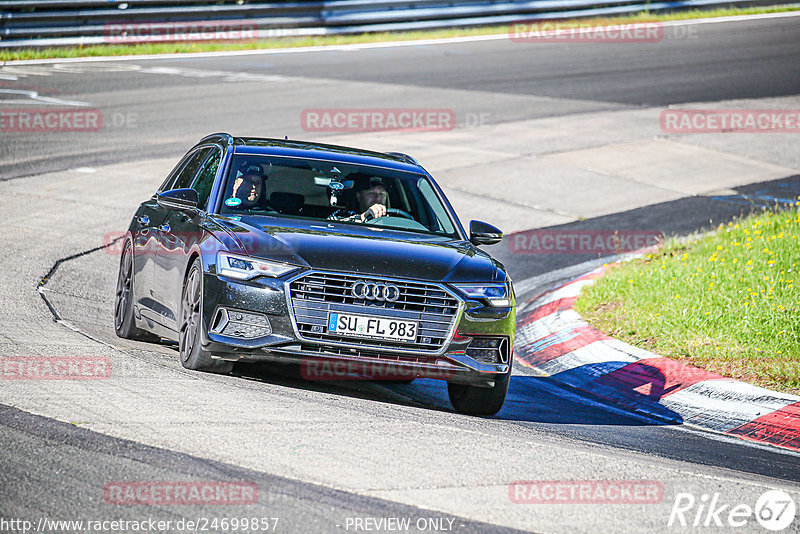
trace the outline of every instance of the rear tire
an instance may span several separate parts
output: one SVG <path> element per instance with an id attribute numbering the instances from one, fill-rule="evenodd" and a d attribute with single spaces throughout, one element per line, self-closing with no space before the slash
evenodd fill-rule
<path id="1" fill-rule="evenodd" d="M 202 267 L 199 259 L 195 259 L 183 287 L 180 312 L 179 352 L 182 365 L 188 369 L 223 374 L 227 374 L 233 369 L 233 362 L 213 359 L 208 351 L 203 350 L 201 345 L 202 337 L 203 283 L 202 276 Z"/>
<path id="2" fill-rule="evenodd" d="M 114 322 L 116 335 L 121 338 L 153 342 L 159 342 L 159 337 L 136 326 L 133 314 L 133 301 L 134 297 L 133 284 L 133 246 L 131 240 L 126 240 L 121 258 L 115 297 Z"/>
<path id="3" fill-rule="evenodd" d="M 462 384 L 448 383 L 448 392 L 450 400 L 455 410 L 466 415 L 485 416 L 495 415 L 503 406 L 509 386 L 511 373 L 509 368 L 509 372 L 496 378 L 494 386 L 488 388 Z"/>

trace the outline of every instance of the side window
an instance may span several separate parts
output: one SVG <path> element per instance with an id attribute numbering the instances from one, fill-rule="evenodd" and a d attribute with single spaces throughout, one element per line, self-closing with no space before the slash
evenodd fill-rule
<path id="1" fill-rule="evenodd" d="M 176 177 L 186 164 L 187 161 L 190 160 L 194 152 L 190 152 L 185 155 L 181 160 L 173 169 L 167 177 L 159 188 L 158 192 L 166 191 L 172 189 L 171 185 L 174 181 Z"/>
<path id="2" fill-rule="evenodd" d="M 173 183 L 169 185 L 169 189 L 173 189 L 190 188 L 197 173 L 206 158 L 213 149 L 214 148 L 208 147 L 199 150 L 191 157 L 183 168 L 178 174 Z"/>
<path id="3" fill-rule="evenodd" d="M 211 192 L 217 172 L 219 166 L 222 158 L 222 152 L 218 149 L 212 147 L 211 153 L 202 166 L 191 187 L 198 192 L 199 202 L 199 206 L 204 209 Z"/>

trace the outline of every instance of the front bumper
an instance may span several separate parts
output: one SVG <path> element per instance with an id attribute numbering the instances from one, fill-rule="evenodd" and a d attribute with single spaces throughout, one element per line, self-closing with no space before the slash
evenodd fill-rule
<path id="1" fill-rule="evenodd" d="M 367 347 L 342 343 L 332 343 L 304 338 L 298 334 L 291 307 L 291 299 L 287 298 L 288 279 L 262 278 L 244 282 L 220 277 L 213 273 L 204 273 L 203 348 L 215 358 L 231 361 L 253 362 L 257 361 L 300 364 L 302 376 L 312 380 L 346 380 L 353 379 L 406 380 L 416 378 L 431 378 L 480 386 L 492 386 L 496 377 L 511 372 L 515 325 L 515 304 L 512 291 L 510 306 L 505 308 L 486 307 L 480 302 L 458 297 L 460 304 L 451 333 L 443 346 L 427 351 L 411 351 L 392 348 Z M 269 321 L 269 334 L 246 339 L 224 334 L 219 328 L 221 309 L 238 310 L 250 314 L 263 314 Z M 494 361 L 471 357 L 476 351 L 469 349 L 473 339 L 481 336 L 504 339 L 505 356 Z"/>

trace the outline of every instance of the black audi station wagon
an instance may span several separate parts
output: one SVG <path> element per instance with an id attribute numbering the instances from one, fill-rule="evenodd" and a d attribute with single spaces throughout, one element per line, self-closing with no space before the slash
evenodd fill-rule
<path id="1" fill-rule="evenodd" d="M 204 138 L 184 156 L 153 196 L 139 206 L 124 239 L 115 302 L 115 329 L 120 337 L 147 340 L 163 338 L 178 341 L 181 362 L 186 368 L 227 374 L 235 362 L 268 361 L 300 365 L 306 378 L 327 380 L 358 379 L 411 381 L 419 377 L 447 380 L 450 400 L 458 412 L 486 416 L 500 411 L 507 393 L 512 365 L 516 303 L 512 283 L 503 265 L 478 247 L 499 242 L 503 233 L 489 224 L 472 220 L 468 235 L 435 180 L 411 157 L 398 153 L 383 153 L 318 143 L 214 134 Z"/>

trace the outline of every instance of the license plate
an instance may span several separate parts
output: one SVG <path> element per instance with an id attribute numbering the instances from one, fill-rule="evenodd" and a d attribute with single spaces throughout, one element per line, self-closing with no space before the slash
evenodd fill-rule
<path id="1" fill-rule="evenodd" d="M 385 318 L 337 313 L 330 313 L 328 320 L 328 333 L 346 336 L 360 337 L 398 341 L 411 342 L 416 340 L 418 326 L 417 322 Z"/>

